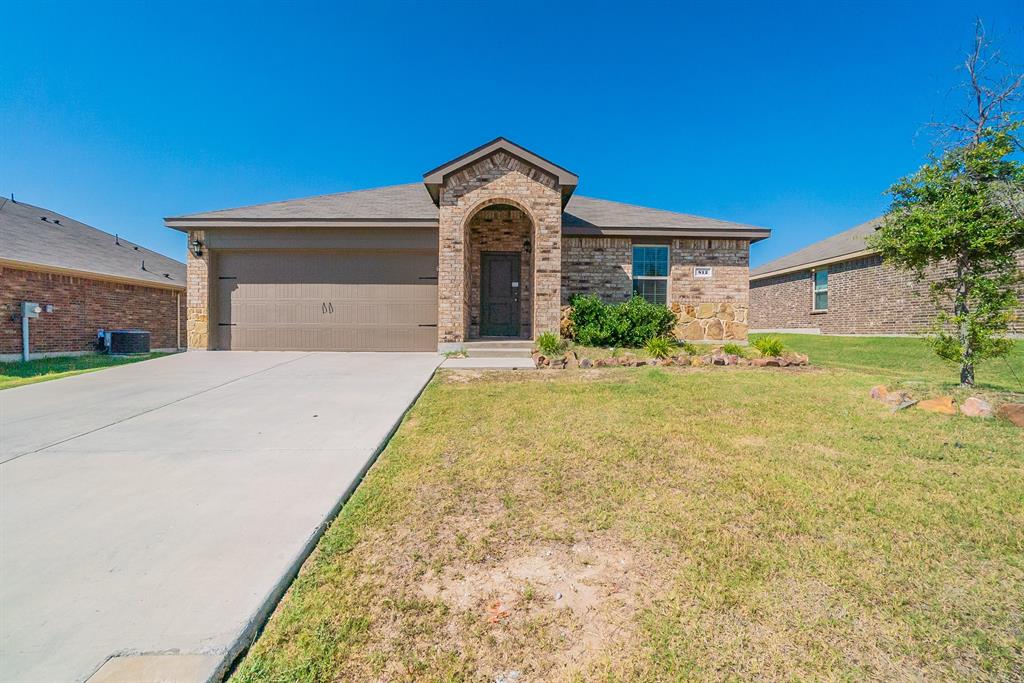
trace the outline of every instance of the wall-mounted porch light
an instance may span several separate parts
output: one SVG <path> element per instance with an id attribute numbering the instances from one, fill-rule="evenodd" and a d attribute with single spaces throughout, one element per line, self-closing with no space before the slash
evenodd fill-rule
<path id="1" fill-rule="evenodd" d="M 531 240 L 528 238 L 523 241 L 523 249 L 524 253 L 530 253 L 532 249 L 532 245 Z"/>
<path id="2" fill-rule="evenodd" d="M 196 257 L 201 257 L 203 253 L 203 242 L 198 238 L 196 238 L 191 241 L 190 245 L 193 253 Z"/>

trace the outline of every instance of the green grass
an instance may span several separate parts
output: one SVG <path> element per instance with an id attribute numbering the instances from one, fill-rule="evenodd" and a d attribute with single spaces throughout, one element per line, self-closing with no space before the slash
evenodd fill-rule
<path id="1" fill-rule="evenodd" d="M 0 362 L 0 390 L 81 374 L 119 365 L 138 362 L 166 355 L 162 353 L 151 353 L 137 356 L 113 356 L 94 354 L 79 356 L 65 356 L 13 362 Z"/>
<path id="2" fill-rule="evenodd" d="M 957 365 L 938 358 L 924 340 L 919 338 L 851 337 L 834 337 L 819 335 L 787 334 L 752 335 L 752 339 L 762 336 L 774 336 L 780 338 L 787 349 L 807 354 L 813 364 L 846 369 L 883 379 L 938 389 L 952 389 L 958 386 L 960 369 Z M 1005 357 L 987 360 L 976 367 L 976 381 L 978 389 L 1005 392 L 1024 393 L 1024 342 L 1016 342 L 1012 352 Z"/>
<path id="3" fill-rule="evenodd" d="M 863 340 L 803 338 L 785 341 L 826 367 L 794 368 L 607 369 L 553 374 L 446 372 L 434 379 L 307 563 L 232 680 L 237 682 L 374 680 L 489 681 L 515 670 L 523 681 L 829 680 L 1013 680 L 1024 674 L 1024 441 L 1009 422 L 943 416 L 912 410 L 892 413 L 866 395 L 880 377 L 900 376 L 940 384 L 946 375 L 922 352 L 894 360 Z M 996 372 L 978 377 L 1000 388 L 1004 380 Z M 902 349 L 910 340 L 885 342 Z"/>

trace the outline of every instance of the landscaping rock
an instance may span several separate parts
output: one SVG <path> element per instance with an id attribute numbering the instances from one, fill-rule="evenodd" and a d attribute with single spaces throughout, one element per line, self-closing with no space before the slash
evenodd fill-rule
<path id="1" fill-rule="evenodd" d="M 784 358 L 789 366 L 806 366 L 810 360 L 807 355 L 793 352 L 784 355 Z"/>
<path id="2" fill-rule="evenodd" d="M 910 404 L 914 404 L 918 401 L 913 400 L 909 392 L 901 390 L 897 391 L 889 392 L 880 400 L 884 403 L 891 406 L 896 406 L 909 403 Z M 908 405 L 903 405 L 903 408 L 910 406 Z"/>
<path id="3" fill-rule="evenodd" d="M 953 397 L 948 395 L 932 399 L 924 400 L 917 403 L 918 408 L 925 411 L 949 415 L 954 415 L 958 412 L 954 402 Z"/>
<path id="4" fill-rule="evenodd" d="M 1000 406 L 996 411 L 996 415 L 1011 422 L 1018 427 L 1024 428 L 1024 404 L 1007 403 Z"/>
<path id="5" fill-rule="evenodd" d="M 534 354 L 533 359 L 534 359 L 535 367 L 540 368 L 546 366 L 548 363 L 548 359 L 544 355 L 540 354 Z"/>
<path id="6" fill-rule="evenodd" d="M 781 357 L 777 357 L 773 356 L 765 359 L 766 360 L 765 365 L 769 367 L 784 367 L 786 363 Z"/>
<path id="7" fill-rule="evenodd" d="M 565 360 L 564 367 L 570 369 L 575 369 L 579 368 L 578 358 L 575 352 L 571 351 L 566 355 Z"/>
<path id="8" fill-rule="evenodd" d="M 888 388 L 884 385 L 876 385 L 871 388 L 869 393 L 870 397 L 875 400 L 884 401 L 889 394 Z"/>
<path id="9" fill-rule="evenodd" d="M 763 357 L 759 357 L 751 360 L 751 365 L 757 367 L 766 367 L 768 364 L 769 358 Z"/>
<path id="10" fill-rule="evenodd" d="M 904 392 L 900 392 L 900 394 L 893 394 L 893 396 L 900 396 L 899 400 L 890 402 L 891 406 L 891 412 L 895 412 L 909 408 L 917 404 L 919 401 L 910 398 L 909 394 L 905 394 Z"/>
<path id="11" fill-rule="evenodd" d="M 960 405 L 960 413 L 969 417 L 990 418 L 993 414 L 993 409 L 992 405 L 983 399 L 978 397 L 970 397 Z"/>
<path id="12" fill-rule="evenodd" d="M 589 358 L 584 358 L 579 361 L 579 367 L 583 369 L 588 369 L 592 367 L 594 362 Z"/>
<path id="13" fill-rule="evenodd" d="M 723 366 L 728 364 L 728 360 L 726 354 L 713 354 L 711 359 L 712 365 L 719 365 Z"/>
<path id="14" fill-rule="evenodd" d="M 701 356 L 695 356 L 690 359 L 690 365 L 695 367 L 699 367 L 706 364 L 705 357 Z"/>

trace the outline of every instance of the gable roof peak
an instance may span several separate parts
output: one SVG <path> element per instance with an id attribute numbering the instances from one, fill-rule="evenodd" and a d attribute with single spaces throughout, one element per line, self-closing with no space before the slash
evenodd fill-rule
<path id="1" fill-rule="evenodd" d="M 579 182 L 578 176 L 570 171 L 540 156 L 502 136 L 499 136 L 423 174 L 424 183 L 436 206 L 440 201 L 440 189 L 446 177 L 498 151 L 502 151 L 520 160 L 537 167 L 554 177 L 561 188 L 563 208 Z"/>

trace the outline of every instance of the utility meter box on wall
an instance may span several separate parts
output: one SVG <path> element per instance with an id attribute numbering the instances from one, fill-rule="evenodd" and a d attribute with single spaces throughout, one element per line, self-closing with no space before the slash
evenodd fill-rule
<path id="1" fill-rule="evenodd" d="M 21 305 L 22 309 L 21 311 L 22 317 L 29 318 L 37 318 L 42 309 L 38 303 L 30 302 L 23 302 Z"/>

